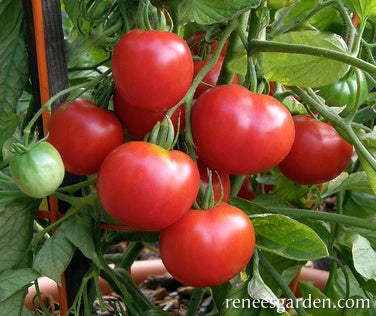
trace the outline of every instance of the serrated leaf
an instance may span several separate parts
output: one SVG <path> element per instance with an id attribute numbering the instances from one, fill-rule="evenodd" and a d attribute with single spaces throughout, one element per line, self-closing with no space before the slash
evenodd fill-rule
<path id="1" fill-rule="evenodd" d="M 11 269 L 7 270 L 3 270 L 0 274 L 0 302 L 4 301 L 20 290 L 26 287 L 27 288 L 30 283 L 39 277 L 39 274 L 31 268 L 25 268 L 21 269 L 17 269 L 15 270 Z"/>
<path id="2" fill-rule="evenodd" d="M 371 279 L 376 280 L 376 253 L 367 239 L 360 235 L 358 235 L 353 242 L 352 250 L 353 256 L 354 266 L 359 273 L 368 280 Z"/>
<path id="3" fill-rule="evenodd" d="M 50 278 L 55 281 L 59 285 L 61 285 L 61 275 L 65 270 L 69 263 L 76 249 L 73 244 L 69 241 L 64 232 L 59 227 L 52 236 L 52 237 L 47 240 L 39 251 L 36 255 L 33 264 L 33 268 L 41 274 L 46 276 Z"/>
<path id="4" fill-rule="evenodd" d="M 27 249 L 32 236 L 34 215 L 39 205 L 39 201 L 33 201 L 27 198 L 21 200 L 3 205 L 0 207 L 4 207 L 0 214 L 0 271 L 7 269 L 10 269 L 16 266 L 24 266 L 27 264 L 24 262 L 30 259 Z"/>
<path id="5" fill-rule="evenodd" d="M 360 161 L 362 166 L 366 173 L 367 174 L 369 183 L 375 195 L 376 193 L 376 172 L 360 152 L 356 153 L 358 154 L 359 161 Z"/>
<path id="6" fill-rule="evenodd" d="M 252 8 L 256 7 L 260 4 L 260 0 L 231 0 L 227 1 L 217 0 L 192 0 L 193 11 L 194 19 L 197 23 L 203 25 L 208 24 L 212 24 L 226 21 Z"/>
<path id="7" fill-rule="evenodd" d="M 262 64 L 262 72 L 268 81 L 275 81 L 288 86 L 317 87 L 326 85 L 339 79 L 345 75 L 349 68 L 349 65 L 326 58 L 316 56 L 301 54 L 267 52 L 264 56 Z M 326 33 L 315 31 L 297 31 L 280 35 L 274 38 L 272 42 L 286 43 L 289 44 L 304 45 L 312 47 L 318 47 L 338 52 L 346 53 L 347 49 L 346 44 L 340 36 L 332 33 Z"/>
<path id="8" fill-rule="evenodd" d="M 257 247 L 283 257 L 299 261 L 315 260 L 327 256 L 328 252 L 326 246 L 319 236 L 309 227 L 284 215 L 280 215 L 264 214 L 251 217 L 256 234 L 256 241 Z"/>
<path id="9" fill-rule="evenodd" d="M 0 105 L 0 144 L 1 146 L 7 139 L 13 135 L 18 123 L 18 118 L 15 113 L 17 102 L 22 93 L 26 81 L 28 77 L 28 61 L 24 38 L 22 31 L 22 5 L 21 1 L 5 0 L 0 3 L 0 57 Z"/>

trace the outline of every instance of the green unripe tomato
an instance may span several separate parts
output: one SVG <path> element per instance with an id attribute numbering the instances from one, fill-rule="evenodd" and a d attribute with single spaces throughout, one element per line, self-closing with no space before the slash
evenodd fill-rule
<path id="1" fill-rule="evenodd" d="M 325 99 L 326 105 L 334 107 L 340 107 L 347 106 L 343 113 L 344 114 L 354 108 L 360 105 L 366 100 L 368 93 L 367 81 L 363 72 L 359 72 L 360 78 L 358 86 L 357 78 L 354 72 L 351 71 L 342 78 L 335 82 L 325 86 L 318 88 L 318 93 L 321 97 Z M 359 90 L 359 98 L 357 103 L 357 96 Z"/>
<path id="2" fill-rule="evenodd" d="M 53 193 L 61 184 L 63 180 L 65 172 L 63 162 L 59 153 L 50 143 L 44 142 L 39 142 L 24 150 L 26 151 L 17 154 L 12 158 L 9 165 L 11 175 L 19 189 L 29 196 L 35 198 L 43 198 Z"/>

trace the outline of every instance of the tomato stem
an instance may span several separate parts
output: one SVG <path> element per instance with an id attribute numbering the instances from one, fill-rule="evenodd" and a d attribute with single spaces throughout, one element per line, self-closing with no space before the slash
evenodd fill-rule
<path id="1" fill-rule="evenodd" d="M 256 250 L 255 255 L 257 251 L 260 263 L 269 273 L 269 274 L 278 285 L 286 296 L 292 301 L 296 303 L 294 306 L 296 313 L 300 316 L 305 316 L 307 315 L 304 309 L 298 303 L 299 301 L 291 290 L 288 285 L 273 266 L 267 259 L 263 254 L 262 251 Z"/>
<path id="2" fill-rule="evenodd" d="M 251 54 L 254 54 L 260 52 L 275 52 L 284 53 L 301 54 L 322 57 L 345 63 L 351 65 L 371 74 L 371 75 L 376 76 L 376 66 L 368 62 L 361 59 L 345 53 L 325 48 L 299 44 L 295 44 L 276 42 L 255 39 L 250 41 L 248 49 Z"/>

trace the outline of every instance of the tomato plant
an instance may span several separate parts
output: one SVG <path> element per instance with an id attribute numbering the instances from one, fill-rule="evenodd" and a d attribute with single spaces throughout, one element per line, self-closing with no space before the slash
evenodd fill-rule
<path id="1" fill-rule="evenodd" d="M 302 316 L 309 314 L 375 315 L 375 263 L 376 158 L 375 151 L 376 62 L 375 58 L 376 18 L 375 0 L 327 1 L 278 0 L 212 1 L 210 8 L 206 0 L 185 1 L 53 0 L 42 6 L 36 1 L 4 1 L 0 3 L 1 38 L 0 115 L 0 141 L 2 145 L 0 169 L 0 311 L 5 315 L 50 314 L 45 298 L 42 275 L 61 287 L 60 315 L 88 315 L 105 311 L 107 306 L 100 284 L 104 280 L 124 306 L 118 313 L 130 315 L 179 314 L 183 308 L 178 304 L 157 305 L 160 300 L 150 300 L 132 279 L 145 248 L 154 248 L 159 264 L 181 282 L 195 286 L 186 309 L 187 316 L 198 314 L 234 316 L 253 314 L 271 316 L 280 313 Z M 64 169 L 57 176 L 46 175 L 45 156 L 51 146 L 56 147 L 68 172 L 59 186 Z M 211 169 L 214 198 L 202 199 L 200 187 L 206 187 L 206 170 L 200 171 L 200 163 Z M 339 308 L 338 298 L 350 299 L 361 298 L 364 308 Z M 317 301 L 324 299 L 337 308 L 307 308 L 305 299 Z M 33 303 L 24 308 L 25 296 L 31 284 L 36 296 L 25 300 Z M 254 197 L 244 199 L 242 184 L 256 192 Z M 223 202 L 218 200 L 217 172 L 222 182 Z M 275 304 L 280 297 L 300 305 Z M 113 253 L 119 242 L 127 245 L 125 251 Z M 168 118 L 158 125 L 165 115 L 173 116 L 174 133 Z M 322 284 L 310 276 L 326 275 Z M 181 118 L 178 134 L 175 115 Z M 329 261 L 329 267 L 322 267 L 321 260 Z M 315 269 L 307 268 L 306 262 L 312 262 Z M 16 163 L 26 157 L 29 163 Z M 152 135 L 143 140 L 153 127 Z M 268 184 L 274 185 L 268 195 Z M 259 306 L 247 306 L 259 301 Z"/>
<path id="2" fill-rule="evenodd" d="M 230 280 L 241 271 L 252 257 L 255 245 L 255 236 L 253 227 L 249 218 L 239 209 L 223 202 L 217 206 L 206 210 L 191 210 L 187 213 L 176 223 L 161 231 L 159 240 L 161 257 L 167 269 L 173 276 L 184 284 L 199 287 L 215 286 Z"/>
<path id="3" fill-rule="evenodd" d="M 21 149 L 10 161 L 10 172 L 17 186 L 26 194 L 34 198 L 43 198 L 53 193 L 61 184 L 64 178 L 65 171 L 63 162 L 59 153 L 52 145 L 46 142 L 37 142 L 29 147 Z"/>
<path id="4" fill-rule="evenodd" d="M 104 109 L 100 108 L 90 101 L 85 99 L 77 99 L 66 106 L 63 105 L 54 112 L 49 121 L 48 128 L 48 142 L 52 144 L 58 150 L 62 157 L 66 170 L 74 174 L 81 175 L 89 175 L 97 172 L 103 160 L 107 155 L 111 151 L 123 142 L 124 138 L 124 133 L 121 124 L 114 114 Z"/>
<path id="5" fill-rule="evenodd" d="M 125 127 L 129 135 L 130 135 L 136 140 L 143 140 L 146 135 L 152 130 L 154 126 L 157 122 L 161 122 L 165 117 L 167 115 L 167 111 L 153 111 L 140 108 L 136 107 L 129 106 L 123 99 L 119 93 L 115 89 L 113 97 L 114 110 Z M 185 116 L 184 105 L 182 105 L 172 114 L 171 118 L 175 131 L 183 131 L 185 128 Z"/>
<path id="6" fill-rule="evenodd" d="M 294 143 L 287 157 L 279 164 L 279 168 L 283 175 L 296 182 L 303 184 L 319 184 L 333 179 L 343 171 L 349 163 L 351 158 L 353 149 L 352 145 L 345 141 L 330 124 L 322 122 L 308 116 L 298 115 L 293 117 L 296 131 Z"/>
<path id="7" fill-rule="evenodd" d="M 213 52 L 216 48 L 218 44 L 218 38 L 214 38 L 209 40 L 209 42 L 206 38 L 206 32 L 202 31 L 198 31 L 193 34 L 187 39 L 187 43 L 192 51 L 193 55 L 197 56 L 201 54 L 205 56 L 206 56 Z M 228 43 L 227 41 L 224 47 L 223 47 L 221 51 L 221 55 L 225 55 L 227 49 Z"/>
<path id="8" fill-rule="evenodd" d="M 174 33 L 156 30 L 147 31 L 139 30 L 133 30 L 123 35 L 115 47 L 112 59 L 112 70 L 115 83 L 119 92 L 127 103 L 132 106 L 152 110 L 164 110 L 173 106 L 179 102 L 184 96 L 188 89 L 192 81 L 193 75 L 193 60 L 188 46 L 184 40 Z M 139 71 L 143 69 L 146 71 Z"/>
<path id="9" fill-rule="evenodd" d="M 200 180 L 199 171 L 191 158 L 181 151 L 174 150 L 169 152 L 159 146 L 150 143 L 133 141 L 119 146 L 105 158 L 98 173 L 97 189 L 99 199 L 107 213 L 120 222 L 135 229 L 144 230 L 159 230 L 174 223 L 189 210 L 198 192 Z"/>
<path id="10" fill-rule="evenodd" d="M 228 202 L 230 195 L 230 178 L 228 174 L 219 173 L 215 171 L 214 172 L 210 170 L 204 166 L 200 164 L 198 164 L 200 175 L 200 179 L 204 189 L 208 188 L 209 180 L 208 171 L 211 172 L 211 184 L 213 189 L 213 193 L 214 201 L 218 202 L 221 197 L 223 202 Z"/>
<path id="11" fill-rule="evenodd" d="M 257 173 L 275 166 L 288 154 L 294 139 L 294 127 L 292 117 L 286 108 L 278 101 L 270 96 L 252 93 L 240 85 L 224 85 L 215 87 L 201 96 L 193 106 L 191 119 L 193 139 L 197 148 L 197 155 L 202 162 L 215 170 L 231 174 L 248 174 Z"/>
<path id="12" fill-rule="evenodd" d="M 205 76 L 202 81 L 202 82 L 197 88 L 194 95 L 195 98 L 198 98 L 200 95 L 211 87 L 216 85 L 223 63 L 224 56 L 219 56 L 219 58 L 214 66 Z M 201 60 L 199 61 L 194 61 L 194 76 L 196 76 L 206 64 L 207 64 L 208 60 Z M 238 84 L 238 79 L 237 75 L 235 75 L 231 83 L 234 84 Z"/>
<path id="13" fill-rule="evenodd" d="M 345 113 L 349 113 L 352 109 L 356 108 L 364 102 L 367 97 L 368 93 L 367 81 L 363 72 L 359 72 L 359 80 L 353 71 L 351 71 L 342 78 L 335 82 L 325 86 L 318 88 L 318 94 L 325 99 L 326 103 L 330 106 L 337 107 L 346 107 Z"/>

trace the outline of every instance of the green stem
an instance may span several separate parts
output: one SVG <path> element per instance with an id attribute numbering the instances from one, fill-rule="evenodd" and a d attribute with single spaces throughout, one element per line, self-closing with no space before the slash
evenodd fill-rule
<path id="1" fill-rule="evenodd" d="M 255 39 L 250 41 L 249 46 L 249 53 L 254 54 L 260 52 L 274 52 L 296 54 L 301 54 L 314 56 L 327 58 L 333 60 L 351 65 L 360 69 L 376 77 L 376 66 L 361 59 L 345 53 L 328 49 L 327 48 L 308 46 L 310 45 L 295 44 L 258 40 Z"/>
<path id="2" fill-rule="evenodd" d="M 258 250 L 259 260 L 259 261 L 264 267 L 268 272 L 269 274 L 278 285 L 286 296 L 292 301 L 296 303 L 294 307 L 296 312 L 299 316 L 303 316 L 307 315 L 304 309 L 299 306 L 298 301 L 296 297 L 289 287 L 288 285 L 273 266 L 267 259 L 260 250 L 259 252 Z"/>
<path id="3" fill-rule="evenodd" d="M 193 99 L 194 93 L 196 89 L 206 75 L 214 66 L 217 62 L 224 46 L 231 33 L 237 28 L 238 22 L 235 18 L 227 24 L 226 28 L 223 33 L 214 52 L 211 57 L 206 64 L 197 75 L 193 80 L 191 85 L 189 89 L 184 97 L 178 104 L 185 104 L 186 118 L 186 141 L 191 144 L 193 144 L 193 140 L 192 136 L 190 118 L 191 109 L 193 104 Z"/>
<path id="4" fill-rule="evenodd" d="M 124 252 L 120 261 L 117 266 L 118 268 L 122 268 L 128 270 L 129 270 L 134 261 L 136 260 L 140 253 L 144 248 L 144 244 L 142 242 L 138 241 L 139 242 L 132 242 L 127 248 Z"/>
<path id="5" fill-rule="evenodd" d="M 323 212 L 319 212 L 311 210 L 290 208 L 282 207 L 268 207 L 269 210 L 275 213 L 282 214 L 293 218 L 300 219 L 308 219 L 319 220 L 334 223 L 351 226 L 352 227 L 356 227 L 372 231 L 376 231 L 376 225 L 373 223 L 363 219 L 355 217 L 340 214 L 336 214 Z"/>

